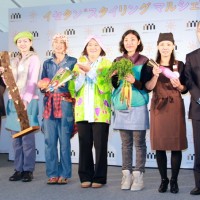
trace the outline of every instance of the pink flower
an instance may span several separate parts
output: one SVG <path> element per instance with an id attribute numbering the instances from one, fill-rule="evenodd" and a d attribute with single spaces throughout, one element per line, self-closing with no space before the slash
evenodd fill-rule
<path id="1" fill-rule="evenodd" d="M 101 94 L 105 93 L 103 91 L 99 90 L 99 93 Z"/>
<path id="2" fill-rule="evenodd" d="M 100 113 L 100 111 L 102 109 L 99 108 L 95 108 L 95 112 L 98 117 Z"/>
<path id="3" fill-rule="evenodd" d="M 81 98 L 79 98 L 76 103 L 77 105 L 78 106 L 79 106 L 83 103 L 83 99 Z"/>

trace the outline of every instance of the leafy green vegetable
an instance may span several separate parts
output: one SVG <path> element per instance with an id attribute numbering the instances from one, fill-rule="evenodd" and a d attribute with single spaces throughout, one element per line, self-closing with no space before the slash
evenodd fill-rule
<path id="1" fill-rule="evenodd" d="M 133 64 L 129 59 L 123 58 L 120 60 L 112 63 L 112 65 L 109 69 L 107 74 L 106 81 L 109 82 L 111 81 L 111 77 L 114 72 L 117 71 L 118 79 L 118 83 L 120 80 L 124 80 L 124 77 L 129 74 L 130 74 L 134 75 L 132 70 Z"/>
<path id="2" fill-rule="evenodd" d="M 133 68 L 133 64 L 129 59 L 123 58 L 120 60 L 112 63 L 112 65 L 110 69 L 109 67 L 108 73 L 106 79 L 106 80 L 109 84 L 111 81 L 111 77 L 115 71 L 118 76 L 118 83 L 121 81 L 123 81 L 120 93 L 120 102 L 125 102 L 127 106 L 127 108 L 129 108 L 131 107 L 132 93 L 132 88 L 131 83 L 130 83 L 124 79 L 128 74 L 132 74 L 134 76 L 132 69 Z"/>

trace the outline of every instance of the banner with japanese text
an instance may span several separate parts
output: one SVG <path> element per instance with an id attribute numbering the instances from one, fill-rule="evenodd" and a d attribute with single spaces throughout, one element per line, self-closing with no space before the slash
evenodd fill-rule
<path id="1" fill-rule="evenodd" d="M 12 39 L 16 33 L 27 30 L 33 33 L 34 37 L 34 47 L 40 57 L 42 62 L 52 55 L 52 45 L 51 38 L 56 33 L 63 33 L 67 35 L 69 39 L 69 45 L 68 54 L 78 58 L 83 50 L 86 37 L 90 34 L 94 34 L 101 35 L 106 48 L 107 57 L 112 61 L 115 58 L 120 55 L 119 48 L 119 42 L 123 33 L 129 29 L 134 29 L 140 34 L 144 47 L 142 54 L 150 58 L 155 59 L 157 49 L 156 45 L 158 36 L 160 32 L 173 32 L 176 46 L 175 48 L 176 58 L 184 62 L 186 54 L 199 47 L 195 31 L 197 23 L 200 19 L 200 0 L 170 0 L 166 1 L 158 0 L 147 1 L 127 0 L 126 1 L 120 0 L 117 1 L 111 0 L 109 1 L 94 3 L 80 3 L 43 7 L 38 7 L 14 9 L 9 11 L 9 47 L 13 57 L 18 53 Z M 113 131 L 111 123 L 108 145 L 108 165 L 121 165 L 122 161 L 121 154 L 121 141 L 118 131 Z M 183 152 L 182 168 L 192 168 L 194 157 L 192 129 L 191 123 L 188 119 L 188 114 L 190 95 L 187 94 L 183 96 L 185 102 L 187 127 L 188 149 Z M 39 131 L 36 135 L 37 145 L 36 153 L 37 157 L 37 161 L 45 161 L 44 154 L 44 135 Z M 156 167 L 155 152 L 150 149 L 149 129 L 147 132 L 147 158 L 146 167 Z M 77 135 L 71 140 L 72 148 L 72 162 L 78 164 L 79 148 Z M 43 109 L 42 106 L 42 96 L 40 93 L 40 120 L 42 120 L 41 114 Z M 10 149 L 10 159 L 13 159 L 13 153 Z M 135 162 L 135 149 L 134 152 L 134 157 L 133 161 Z"/>

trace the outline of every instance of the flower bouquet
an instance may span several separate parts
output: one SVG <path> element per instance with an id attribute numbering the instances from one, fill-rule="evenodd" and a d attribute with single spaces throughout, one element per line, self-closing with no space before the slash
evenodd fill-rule
<path id="1" fill-rule="evenodd" d="M 41 89 L 46 89 L 47 93 L 48 91 L 52 92 L 60 86 L 62 85 L 73 78 L 73 72 L 66 68 L 60 68 L 52 79 L 51 81 L 49 78 L 43 78 L 42 80 L 38 81 L 38 87 Z"/>
<path id="2" fill-rule="evenodd" d="M 68 69 L 64 68 L 60 68 L 52 79 L 48 86 L 47 91 L 53 92 L 51 91 L 53 91 L 65 83 L 73 78 L 73 74 L 72 71 L 71 71 Z"/>

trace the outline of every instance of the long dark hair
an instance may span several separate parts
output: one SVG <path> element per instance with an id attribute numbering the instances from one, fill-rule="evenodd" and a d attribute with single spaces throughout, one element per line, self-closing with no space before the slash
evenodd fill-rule
<path id="1" fill-rule="evenodd" d="M 138 32 L 134 30 L 127 30 L 122 36 L 121 41 L 119 43 L 119 51 L 122 53 L 126 54 L 128 53 L 124 46 L 124 41 L 125 37 L 129 34 L 132 34 L 136 36 L 139 42 L 140 39 L 140 44 L 138 46 L 136 50 L 136 52 L 141 52 L 143 49 L 143 44 L 141 40 L 140 36 Z"/>
<path id="2" fill-rule="evenodd" d="M 169 62 L 169 66 L 171 66 L 172 67 L 175 63 L 175 56 L 174 49 L 171 54 Z M 157 52 L 156 61 L 159 65 L 161 61 L 161 55 L 159 51 L 159 49 Z"/>

